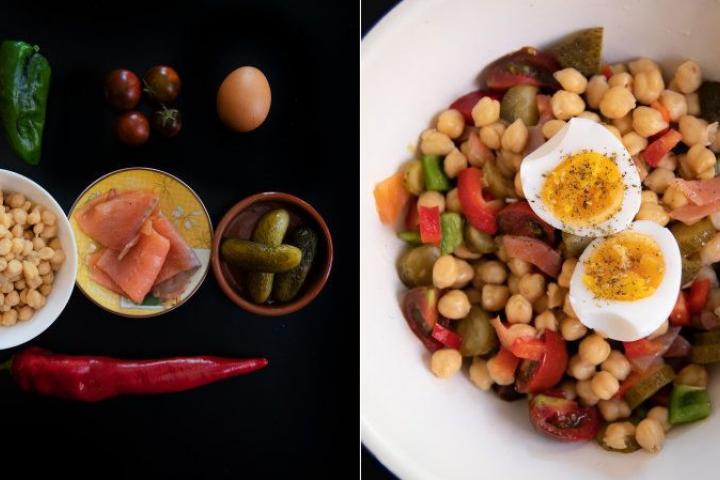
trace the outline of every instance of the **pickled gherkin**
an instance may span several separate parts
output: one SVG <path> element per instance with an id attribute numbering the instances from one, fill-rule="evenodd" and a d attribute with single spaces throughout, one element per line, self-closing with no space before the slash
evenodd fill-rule
<path id="1" fill-rule="evenodd" d="M 252 236 L 252 240 L 269 246 L 276 246 L 281 245 L 289 224 L 289 215 L 287 211 L 283 209 L 277 209 L 266 212 L 258 221 Z M 264 272 L 249 272 L 246 277 L 246 286 L 249 294 L 252 300 L 257 303 L 264 303 L 269 299 L 273 286 L 274 273 Z"/>
<path id="2" fill-rule="evenodd" d="M 282 244 L 278 246 L 271 246 L 247 240 L 231 238 L 223 241 L 221 248 L 221 254 L 224 260 L 240 268 L 251 271 L 274 273 L 286 272 L 296 267 L 302 259 L 302 253 L 300 249 L 291 245 Z"/>
<path id="3" fill-rule="evenodd" d="M 286 302 L 291 300 L 297 295 L 305 280 L 310 270 L 316 254 L 318 239 L 316 234 L 312 229 L 305 227 L 301 227 L 294 231 L 289 241 L 291 244 L 299 248 L 302 252 L 302 260 L 296 267 L 287 272 L 276 275 L 273 291 L 273 295 L 275 299 L 281 302 Z"/>

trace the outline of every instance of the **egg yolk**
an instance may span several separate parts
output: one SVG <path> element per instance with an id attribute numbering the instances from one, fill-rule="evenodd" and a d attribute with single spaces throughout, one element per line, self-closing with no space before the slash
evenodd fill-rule
<path id="1" fill-rule="evenodd" d="M 628 301 L 637 300 L 648 297 L 656 290 L 664 275 L 664 258 L 659 246 L 650 236 L 633 232 L 624 232 L 608 238 L 596 248 L 585 262 L 585 269 L 583 280 L 588 289 L 596 296 L 603 299 Z"/>
<path id="2" fill-rule="evenodd" d="M 620 209 L 624 194 L 624 183 L 620 169 L 612 159 L 600 153 L 592 151 L 583 151 L 568 156 L 548 174 L 541 190 L 541 199 L 553 215 L 568 226 L 582 226 L 593 225 L 606 221 Z"/>

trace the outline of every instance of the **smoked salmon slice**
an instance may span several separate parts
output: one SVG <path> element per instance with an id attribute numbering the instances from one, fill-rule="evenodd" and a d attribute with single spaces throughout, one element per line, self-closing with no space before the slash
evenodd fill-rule
<path id="1" fill-rule="evenodd" d="M 75 218 L 83 232 L 108 249 L 118 251 L 121 258 L 138 239 L 138 233 L 157 205 L 159 200 L 158 196 L 152 192 L 136 190 L 118 193 L 114 190 L 110 190 L 81 208 L 75 214 Z"/>
<path id="2" fill-rule="evenodd" d="M 170 243 L 170 249 L 168 253 L 167 258 L 156 280 L 156 285 L 175 276 L 180 273 L 199 268 L 201 264 L 197 256 L 193 250 L 187 243 L 169 220 L 161 214 L 152 217 L 153 227 L 157 233 L 168 239 Z"/>
<path id="3" fill-rule="evenodd" d="M 88 256 L 88 267 L 91 279 L 102 286 L 118 294 L 124 295 L 123 290 L 103 271 L 96 265 L 98 261 L 103 254 L 105 250 L 100 250 Z"/>
<path id="4" fill-rule="evenodd" d="M 170 250 L 170 241 L 155 231 L 152 220 L 148 220 L 141 228 L 137 241 L 131 249 L 120 259 L 117 251 L 106 249 L 97 261 L 97 266 L 120 287 L 128 298 L 138 304 L 142 302 L 155 283 Z"/>

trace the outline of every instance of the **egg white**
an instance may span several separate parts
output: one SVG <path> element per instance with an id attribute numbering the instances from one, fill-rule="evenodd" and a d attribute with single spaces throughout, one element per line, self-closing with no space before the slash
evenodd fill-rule
<path id="1" fill-rule="evenodd" d="M 520 170 L 521 182 L 524 194 L 536 214 L 546 222 L 554 227 L 576 235 L 593 237 L 602 236 L 622 231 L 630 224 L 640 208 L 641 198 L 641 182 L 637 168 L 631 156 L 622 143 L 602 125 L 586 119 L 572 117 L 564 127 L 545 143 L 523 159 Z M 615 159 L 625 185 L 624 197 L 619 210 L 606 221 L 596 224 L 578 226 L 566 224 L 552 213 L 542 200 L 541 193 L 547 175 L 570 155 L 588 150 L 597 152 Z"/>
<path id="2" fill-rule="evenodd" d="M 681 258 L 678 244 L 669 230 L 651 221 L 640 220 L 632 223 L 627 230 L 647 235 L 655 241 L 662 252 L 665 269 L 663 277 L 657 289 L 649 296 L 638 300 L 626 301 L 599 299 L 588 289 L 583 280 L 586 261 L 606 238 L 599 238 L 590 243 L 580 257 L 571 279 L 569 291 L 569 299 L 572 307 L 581 323 L 588 327 L 603 333 L 612 339 L 622 341 L 634 341 L 645 337 L 657 329 L 669 316 L 676 302 L 681 283 Z"/>

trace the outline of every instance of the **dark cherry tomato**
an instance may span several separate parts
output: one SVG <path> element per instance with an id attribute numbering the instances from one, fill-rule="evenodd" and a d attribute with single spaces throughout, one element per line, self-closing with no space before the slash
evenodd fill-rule
<path id="1" fill-rule="evenodd" d="M 567 399 L 555 392 L 545 392 L 547 393 L 533 396 L 529 404 L 531 424 L 540 432 L 561 441 L 585 441 L 593 439 L 601 428 L 601 421 L 599 413 L 596 407 L 581 407 L 575 401 Z"/>
<path id="2" fill-rule="evenodd" d="M 136 111 L 131 111 L 122 114 L 115 120 L 114 131 L 116 138 L 127 145 L 136 146 L 142 145 L 149 139 L 150 129 L 149 123 L 146 117 L 143 113 Z"/>
<path id="3" fill-rule="evenodd" d="M 152 126 L 155 131 L 168 138 L 176 136 L 182 128 L 182 118 L 179 110 L 175 109 L 162 108 L 161 110 L 155 112 L 152 117 Z"/>
<path id="4" fill-rule="evenodd" d="M 403 315 L 410 328 L 428 349 L 433 352 L 443 347 L 441 343 L 431 336 L 434 326 L 439 320 L 437 305 L 439 294 L 437 289 L 430 287 L 418 287 L 408 291 L 405 295 L 402 304 Z"/>
<path id="5" fill-rule="evenodd" d="M 108 73 L 105 79 L 104 93 L 107 101 L 114 107 L 120 110 L 130 110 L 136 107 L 140 100 L 141 94 L 141 84 L 137 75 L 130 71 L 125 69 L 117 69 Z"/>
<path id="6" fill-rule="evenodd" d="M 143 81 L 145 86 L 144 90 L 150 100 L 160 103 L 169 103 L 174 101 L 180 93 L 181 84 L 180 77 L 174 69 L 168 66 L 160 65 L 153 67 L 144 74 Z"/>
<path id="7" fill-rule="evenodd" d="M 556 238 L 555 229 L 540 218 L 532 209 L 527 201 L 517 201 L 519 202 L 510 203 L 499 212 L 497 217 L 498 227 L 501 233 L 536 238 L 554 246 Z"/>
<path id="8" fill-rule="evenodd" d="M 500 100 L 502 97 L 502 93 L 479 90 L 478 91 L 474 91 L 464 95 L 455 100 L 448 108 L 458 110 L 463 116 L 466 122 L 473 125 L 474 121 L 471 114 L 472 109 L 481 98 L 488 96 L 496 100 Z"/>
<path id="9" fill-rule="evenodd" d="M 561 335 L 556 332 L 547 329 L 543 335 L 545 353 L 540 360 L 523 360 L 519 368 L 516 387 L 519 392 L 524 393 L 535 393 L 547 390 L 555 386 L 562 378 L 567 366 L 568 360 L 568 356 L 566 344 Z"/>
<path id="10" fill-rule="evenodd" d="M 519 50 L 511 53 L 499 59 L 488 67 L 486 82 L 489 88 L 497 90 L 506 90 L 516 85 L 524 84 L 557 89 L 558 83 L 553 76 L 554 72 L 561 67 L 553 55 L 530 47 L 524 47 Z"/>

